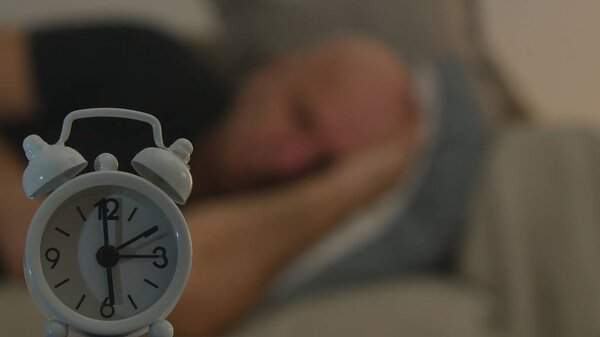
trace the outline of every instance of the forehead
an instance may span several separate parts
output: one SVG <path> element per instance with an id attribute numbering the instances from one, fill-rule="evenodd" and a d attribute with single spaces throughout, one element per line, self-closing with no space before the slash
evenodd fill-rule
<path id="1" fill-rule="evenodd" d="M 317 136 L 331 146 L 332 150 L 342 150 L 373 141 L 387 134 L 398 127 L 408 112 L 403 105 L 405 99 L 402 87 L 393 80 L 385 77 L 378 78 L 364 72 L 358 71 L 351 74 L 347 74 L 331 79 L 313 82 L 313 86 L 304 86 L 305 90 L 304 96 L 308 102 L 308 108 L 306 112 L 311 115 Z"/>

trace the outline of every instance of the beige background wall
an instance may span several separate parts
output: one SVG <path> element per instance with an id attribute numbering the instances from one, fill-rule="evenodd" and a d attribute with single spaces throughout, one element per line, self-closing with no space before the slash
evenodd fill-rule
<path id="1" fill-rule="evenodd" d="M 179 0 L 175 1 L 153 0 L 5 0 L 0 0 L 0 25 L 10 24 L 19 25 L 36 25 L 51 22 L 73 22 L 104 18 L 119 19 L 130 19 L 151 22 L 178 34 L 199 36 L 203 38 L 210 38 L 214 36 L 219 28 L 214 9 L 209 0 Z"/>
<path id="2" fill-rule="evenodd" d="M 537 120 L 546 123 L 569 123 L 590 124 L 600 128 L 600 0 L 480 0 L 484 26 L 484 34 L 489 50 L 510 84 L 516 91 Z"/>

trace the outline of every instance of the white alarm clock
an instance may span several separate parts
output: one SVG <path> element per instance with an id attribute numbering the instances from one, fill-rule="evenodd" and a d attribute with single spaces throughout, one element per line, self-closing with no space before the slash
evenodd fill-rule
<path id="1" fill-rule="evenodd" d="M 192 181 L 188 163 L 193 146 L 187 139 L 177 139 L 168 149 L 163 143 L 160 123 L 154 116 L 126 109 L 99 108 L 74 111 L 65 117 L 59 141 L 51 146 L 36 135 L 27 136 L 23 144 L 29 163 L 24 173 L 23 184 L 26 195 L 31 198 L 49 194 L 34 215 L 27 236 L 24 264 L 25 277 L 30 294 L 38 306 L 49 319 L 45 329 L 45 337 L 65 337 L 70 333 L 94 336 L 138 336 L 147 332 L 152 337 L 172 337 L 174 328 L 164 319 L 172 310 L 183 291 L 191 268 L 191 241 L 187 225 L 177 204 L 184 204 L 191 191 Z M 77 176 L 88 165 L 84 158 L 75 150 L 64 145 L 69 136 L 74 120 L 94 117 L 112 117 L 132 119 L 148 123 L 152 126 L 156 147 L 147 148 L 138 153 L 131 164 L 140 176 L 118 171 L 117 159 L 109 153 L 100 154 L 95 161 L 95 171 Z"/>

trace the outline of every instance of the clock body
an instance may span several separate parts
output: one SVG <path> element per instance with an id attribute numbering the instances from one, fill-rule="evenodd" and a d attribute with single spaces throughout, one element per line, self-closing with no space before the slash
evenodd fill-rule
<path id="1" fill-rule="evenodd" d="M 187 225 L 178 207 L 163 191 L 143 178 L 124 172 L 106 170 L 88 173 L 74 178 L 51 193 L 34 215 L 27 237 L 24 266 L 27 285 L 35 302 L 50 319 L 63 322 L 71 328 L 88 334 L 104 336 L 122 336 L 141 331 L 154 322 L 165 318 L 173 308 L 184 289 L 191 268 L 191 241 Z"/>

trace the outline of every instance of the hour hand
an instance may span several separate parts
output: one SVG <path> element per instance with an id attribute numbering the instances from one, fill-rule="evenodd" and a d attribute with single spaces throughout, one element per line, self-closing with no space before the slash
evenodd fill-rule
<path id="1" fill-rule="evenodd" d="M 118 251 L 124 248 L 141 239 L 144 238 L 151 236 L 153 234 L 158 231 L 158 226 L 154 226 L 140 234 L 136 236 L 117 247 L 117 251 Z"/>

